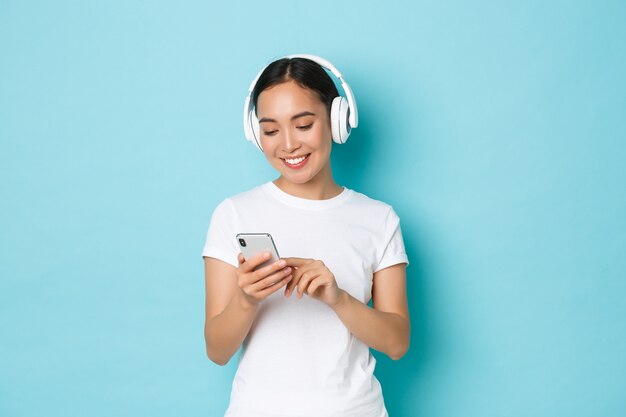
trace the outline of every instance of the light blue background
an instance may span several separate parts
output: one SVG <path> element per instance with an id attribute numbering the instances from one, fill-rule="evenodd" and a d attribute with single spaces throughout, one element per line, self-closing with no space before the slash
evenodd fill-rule
<path id="1" fill-rule="evenodd" d="M 361 124 L 345 146 L 333 149 L 334 170 L 339 183 L 392 204 L 400 216 L 409 256 L 408 285 L 412 324 L 412 350 L 398 363 L 377 353 L 378 371 L 391 417 L 623 416 L 626 409 L 626 166 L 626 4 L 622 1 L 565 1 L 321 2 L 81 1 L 5 1 L 0 2 L 0 416 L 221 416 L 227 405 L 235 361 L 222 368 L 206 359 L 203 340 L 204 288 L 201 252 L 211 212 L 221 199 L 275 177 L 263 157 L 243 139 L 241 110 L 249 82 L 265 63 L 288 53 L 314 53 L 328 58 L 347 76 L 360 106 Z"/>

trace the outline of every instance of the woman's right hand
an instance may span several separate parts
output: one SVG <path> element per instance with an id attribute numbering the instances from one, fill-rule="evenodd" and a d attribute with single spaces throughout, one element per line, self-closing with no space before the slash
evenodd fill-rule
<path id="1" fill-rule="evenodd" d="M 281 260 L 254 271 L 255 268 L 266 261 L 270 258 L 270 253 L 266 252 L 246 260 L 241 252 L 238 256 L 239 267 L 236 270 L 238 285 L 245 300 L 251 304 L 256 305 L 273 293 L 287 284 L 292 278 L 292 269 L 286 266 L 286 261 Z"/>

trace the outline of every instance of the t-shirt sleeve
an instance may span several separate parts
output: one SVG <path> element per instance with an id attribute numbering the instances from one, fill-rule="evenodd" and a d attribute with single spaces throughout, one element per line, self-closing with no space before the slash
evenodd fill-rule
<path id="1" fill-rule="evenodd" d="M 382 255 L 374 271 L 375 272 L 396 264 L 403 263 L 409 264 L 404 245 L 400 224 L 400 219 L 392 208 L 390 208 L 386 223 L 383 245 Z"/>
<path id="2" fill-rule="evenodd" d="M 218 259 L 237 267 L 238 267 L 237 255 L 241 252 L 236 242 L 237 218 L 235 208 L 230 200 L 226 199 L 216 207 L 212 215 L 208 229 L 204 246 L 202 252 L 202 257 L 210 257 Z"/>

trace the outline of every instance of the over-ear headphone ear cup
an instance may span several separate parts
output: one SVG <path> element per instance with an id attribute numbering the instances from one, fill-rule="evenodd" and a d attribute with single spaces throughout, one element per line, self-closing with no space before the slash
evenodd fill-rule
<path id="1" fill-rule="evenodd" d="M 349 112 L 349 104 L 347 99 L 342 96 L 338 96 L 333 99 L 331 106 L 331 127 L 332 137 L 335 142 L 339 144 L 342 144 L 346 142 L 350 133 L 350 128 L 348 120 Z"/>
<path id="2" fill-rule="evenodd" d="M 254 110 L 254 109 L 249 112 L 249 126 L 251 135 L 250 140 L 259 150 L 263 151 L 261 146 L 260 135 L 260 127 L 258 119 Z"/>

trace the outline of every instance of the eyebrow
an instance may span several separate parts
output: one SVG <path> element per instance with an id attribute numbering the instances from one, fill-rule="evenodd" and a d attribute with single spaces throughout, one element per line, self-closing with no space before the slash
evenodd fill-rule
<path id="1" fill-rule="evenodd" d="M 308 116 L 315 116 L 315 113 L 313 113 L 309 111 L 303 111 L 291 117 L 290 120 L 294 120 L 301 117 Z M 277 122 L 275 121 L 277 120 L 265 117 L 261 119 L 260 118 L 259 123 L 268 122 Z"/>

